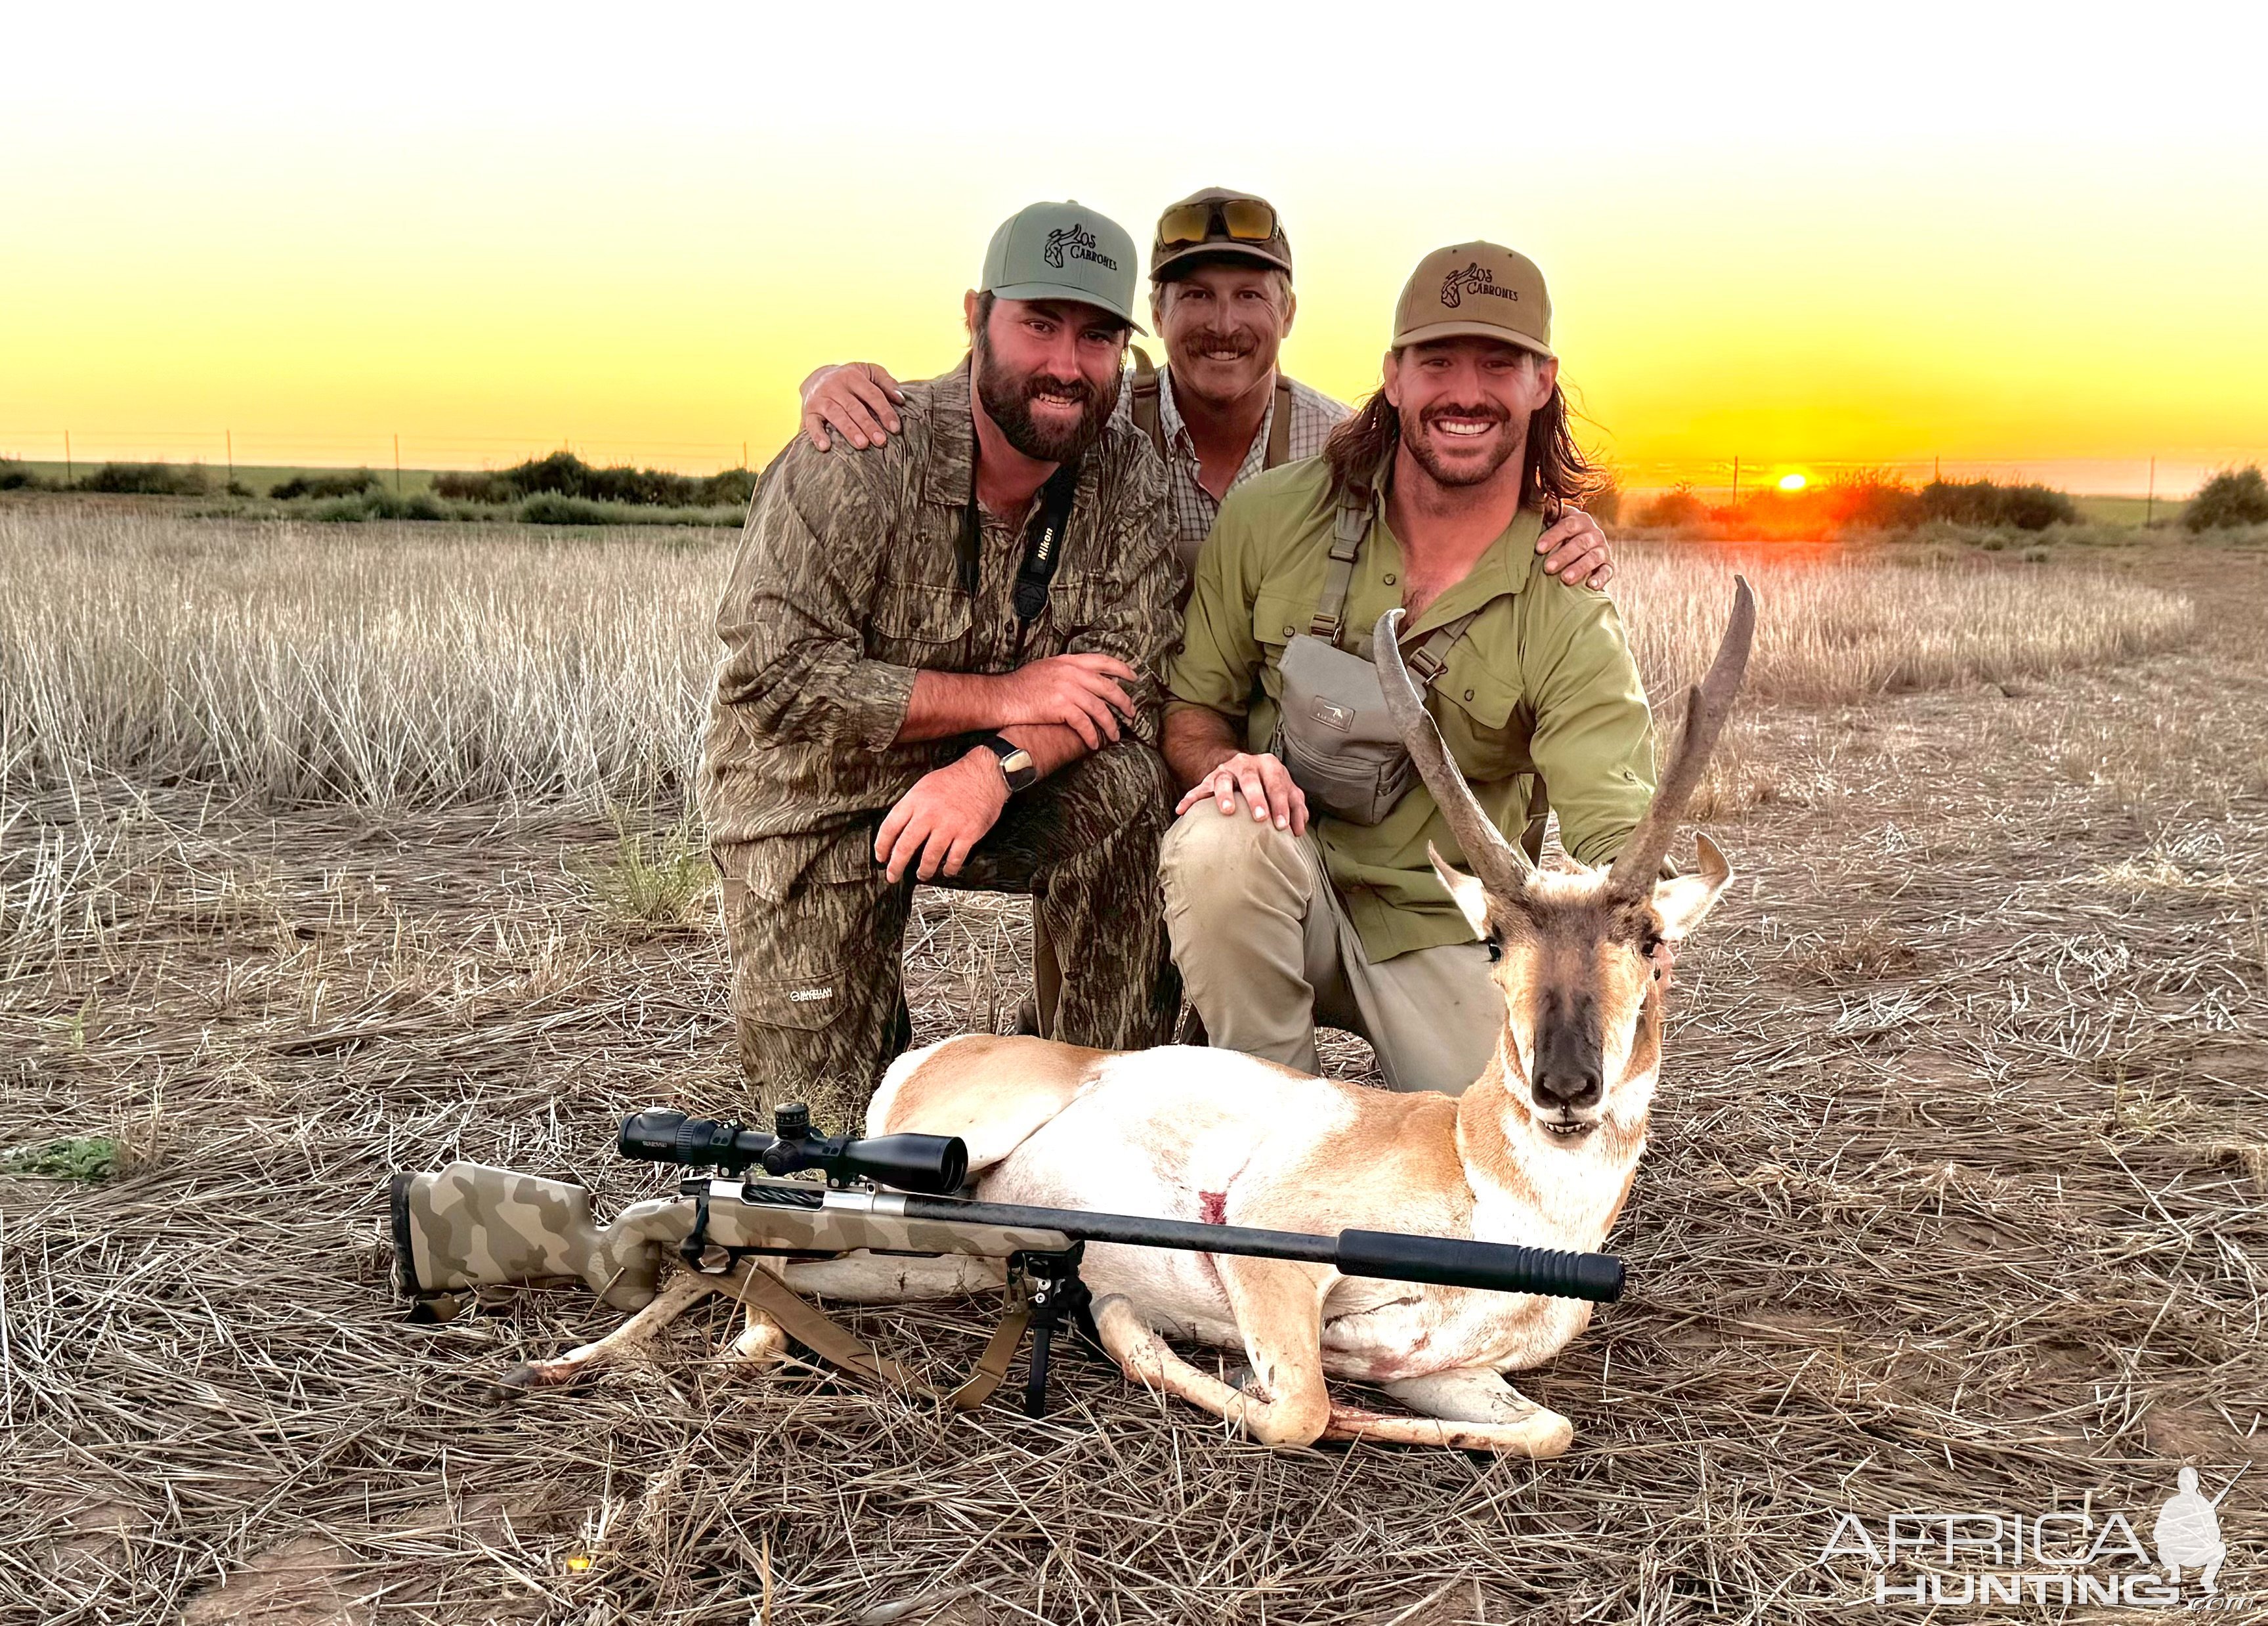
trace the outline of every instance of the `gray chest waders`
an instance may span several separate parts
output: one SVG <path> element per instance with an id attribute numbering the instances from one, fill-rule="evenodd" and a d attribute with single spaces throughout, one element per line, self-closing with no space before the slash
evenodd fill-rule
<path id="1" fill-rule="evenodd" d="M 1280 663 L 1280 717 L 1271 747 L 1312 805 L 1351 823 L 1373 827 L 1388 814 L 1416 779 L 1416 768 L 1386 707 L 1376 667 L 1370 661 L 1337 646 L 1353 572 L 1371 519 L 1367 493 L 1356 490 L 1339 505 L 1323 587 L 1307 633 L 1291 636 Z M 1429 688 L 1446 668 L 1447 655 L 1478 614 L 1476 609 L 1433 630 L 1405 659 L 1421 691 Z"/>
<path id="2" fill-rule="evenodd" d="M 1281 689 L 1279 722 L 1271 747 L 1311 803 L 1351 823 L 1375 826 L 1393 809 L 1416 777 L 1416 769 L 1387 710 L 1376 668 L 1371 661 L 1337 647 L 1354 569 L 1371 521 L 1368 493 L 1351 490 L 1338 509 L 1325 582 L 1307 632 L 1291 636 L 1279 666 Z M 1481 611 L 1476 609 L 1434 629 L 1404 660 L 1422 692 L 1429 689 L 1447 668 L 1448 653 Z M 1520 842 L 1532 864 L 1539 861 L 1549 812 L 1545 783 L 1531 768 L 1531 791 Z"/>

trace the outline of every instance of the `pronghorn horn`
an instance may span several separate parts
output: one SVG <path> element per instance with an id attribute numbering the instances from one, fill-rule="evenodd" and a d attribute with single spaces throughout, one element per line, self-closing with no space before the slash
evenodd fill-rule
<path id="1" fill-rule="evenodd" d="M 1401 658 L 1395 634 L 1403 610 L 1398 606 L 1384 613 L 1374 628 L 1373 653 L 1387 707 L 1422 777 L 1477 879 L 1490 894 L 1513 899 L 1523 890 L 1530 867 L 1521 851 L 1506 838 L 1483 810 L 1449 753 Z"/>
<path id="2" fill-rule="evenodd" d="M 1744 578 L 1736 576 L 1736 598 L 1719 649 L 1703 682 L 1690 690 L 1680 738 L 1645 816 L 1616 859 L 1609 872 L 1606 894 L 1619 901 L 1635 901 L 1650 897 L 1661 865 L 1724 726 L 1742 680 L 1752 642 L 1755 624 L 1755 596 Z"/>

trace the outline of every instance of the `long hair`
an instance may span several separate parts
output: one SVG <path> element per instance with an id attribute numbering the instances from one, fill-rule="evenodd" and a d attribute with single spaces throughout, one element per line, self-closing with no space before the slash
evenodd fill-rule
<path id="1" fill-rule="evenodd" d="M 1520 506 L 1541 512 L 1547 525 L 1557 521 L 1565 507 L 1600 489 L 1605 482 L 1602 471 L 1586 456 L 1573 437 L 1564 393 L 1556 381 L 1548 401 L 1530 415 L 1522 456 Z M 1399 415 L 1381 387 L 1330 432 L 1323 453 L 1331 469 L 1331 498 L 1337 500 L 1350 485 L 1366 485 L 1376 479 L 1398 443 L 1401 430 Z"/>

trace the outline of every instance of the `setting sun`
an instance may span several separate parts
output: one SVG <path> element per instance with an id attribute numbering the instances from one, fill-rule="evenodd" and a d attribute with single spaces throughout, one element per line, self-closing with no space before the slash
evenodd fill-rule
<path id="1" fill-rule="evenodd" d="M 1808 484 L 1807 476 L 1800 473 L 1790 473 L 1782 476 L 1777 482 L 1779 489 L 1785 492 L 1793 493 L 1804 489 Z"/>

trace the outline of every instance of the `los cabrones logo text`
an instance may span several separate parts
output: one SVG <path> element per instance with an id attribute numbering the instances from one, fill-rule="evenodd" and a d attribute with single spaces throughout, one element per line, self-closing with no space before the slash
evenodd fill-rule
<path id="1" fill-rule="evenodd" d="M 1071 226 L 1049 231 L 1043 250 L 1043 259 L 1049 266 L 1059 269 L 1064 266 L 1067 259 L 1092 261 L 1106 269 L 1116 270 L 1116 258 L 1100 253 L 1097 235 L 1077 224 Z"/>
<path id="2" fill-rule="evenodd" d="M 1492 269 L 1481 267 L 1476 261 L 1462 270 L 1451 272 L 1443 281 L 1440 296 L 1441 304 L 1447 308 L 1458 308 L 1465 294 L 1499 298 L 1517 302 L 1520 297 L 1517 290 L 1500 286 L 1494 283 Z"/>

